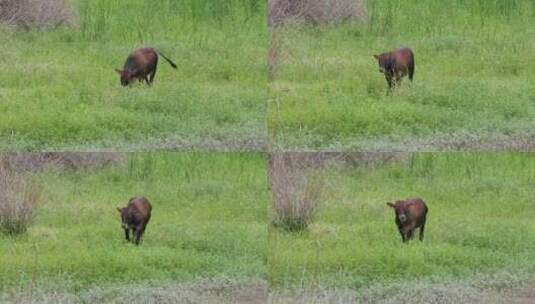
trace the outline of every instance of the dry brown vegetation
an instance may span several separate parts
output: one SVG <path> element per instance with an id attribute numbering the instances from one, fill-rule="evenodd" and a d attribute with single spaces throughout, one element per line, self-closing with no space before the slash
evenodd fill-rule
<path id="1" fill-rule="evenodd" d="M 7 153 L 2 156 L 7 160 L 4 165 L 15 171 L 40 171 L 48 168 L 69 169 L 75 170 L 89 168 L 98 168 L 117 165 L 124 165 L 126 162 L 126 157 L 123 153 L 105 152 L 71 153 L 69 152 L 47 152 L 43 153 Z"/>
<path id="2" fill-rule="evenodd" d="M 71 26 L 75 24 L 75 17 L 74 12 L 65 0 L 0 0 L 0 22 L 10 26 L 21 28 L 26 30 L 35 29 L 43 30 L 48 28 L 52 28 L 64 25 Z"/>
<path id="3" fill-rule="evenodd" d="M 284 166 L 296 166 L 302 168 L 319 168 L 331 166 L 356 167 L 381 167 L 388 163 L 405 161 L 408 159 L 409 153 L 399 152 L 325 152 L 286 152 L 277 154 L 284 159 Z"/>
<path id="4" fill-rule="evenodd" d="M 268 0 L 268 13 L 269 15 L 268 22 L 270 26 L 278 25 L 290 21 L 302 21 L 319 24 L 335 22 L 339 22 L 351 19 L 364 19 L 366 15 L 364 5 L 362 0 Z"/>
<path id="5" fill-rule="evenodd" d="M 13 170 L 9 162 L 9 157 L 3 154 L 0 158 L 0 233 L 12 235 L 20 234 L 25 232 L 33 219 L 34 209 L 39 201 L 41 194 L 41 187 L 31 179 L 31 176 L 19 171 Z"/>
<path id="6" fill-rule="evenodd" d="M 316 177 L 306 164 L 312 160 L 310 158 L 320 157 L 319 154 L 277 153 L 270 156 L 269 176 L 271 185 L 272 207 L 272 222 L 274 226 L 282 228 L 289 231 L 300 231 L 306 229 L 313 220 L 318 210 L 323 189 L 323 185 L 320 179 Z"/>

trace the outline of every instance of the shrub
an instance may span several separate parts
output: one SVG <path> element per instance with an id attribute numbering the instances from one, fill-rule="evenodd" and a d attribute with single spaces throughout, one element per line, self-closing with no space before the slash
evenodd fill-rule
<path id="1" fill-rule="evenodd" d="M 33 212 L 41 194 L 41 190 L 36 183 L 32 182 L 29 177 L 10 169 L 7 164 L 9 159 L 5 156 L 0 157 L 0 233 L 12 235 L 25 233 L 33 218 Z"/>
<path id="2" fill-rule="evenodd" d="M 44 152 L 40 153 L 10 153 L 4 154 L 4 157 L 9 159 L 3 166 L 14 171 L 29 171 L 34 172 L 44 170 L 50 168 L 57 168 L 63 170 L 76 170 L 108 167 L 111 166 L 120 166 L 126 164 L 126 157 L 124 153 L 108 152 L 78 152 L 74 153 L 70 152 Z"/>
<path id="3" fill-rule="evenodd" d="M 268 22 L 270 26 L 281 24 L 290 20 L 303 21 L 319 24 L 344 21 L 350 19 L 364 19 L 366 15 L 364 5 L 362 0 L 268 0 Z"/>
<path id="4" fill-rule="evenodd" d="M 306 229 L 313 220 L 319 208 L 323 185 L 321 181 L 308 167 L 306 163 L 309 161 L 306 154 L 292 153 L 279 153 L 271 155 L 269 172 L 272 198 L 272 222 L 275 227 L 280 227 L 288 231 L 300 231 Z"/>
<path id="5" fill-rule="evenodd" d="M 41 30 L 54 27 L 65 25 L 69 26 L 74 24 L 74 12 L 67 4 L 65 0 L 0 0 L 0 22 L 1 22 L 10 26 L 14 26 L 28 30 L 31 29 L 37 29 Z"/>

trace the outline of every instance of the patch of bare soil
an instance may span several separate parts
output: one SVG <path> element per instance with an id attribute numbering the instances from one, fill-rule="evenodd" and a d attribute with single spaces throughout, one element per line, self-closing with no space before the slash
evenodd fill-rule
<path id="1" fill-rule="evenodd" d="M 232 303 L 241 304 L 263 304 L 267 303 L 267 286 L 255 286 L 247 288 L 243 288 L 235 291 L 232 296 Z"/>
<path id="2" fill-rule="evenodd" d="M 423 304 L 455 304 L 459 303 L 474 304 L 535 304 L 535 285 L 527 283 L 532 282 L 531 274 L 512 274 L 505 272 L 492 275 L 483 275 L 464 280 L 454 280 L 442 282 L 426 280 L 411 282 L 403 282 L 384 285 L 380 283 L 362 289 L 340 288 L 323 288 L 287 290 L 283 289 L 270 289 L 269 304 L 332 304 L 368 303 L 381 304 L 402 304 L 406 303 Z M 525 286 L 531 286 L 528 290 Z"/>
<path id="3" fill-rule="evenodd" d="M 366 140 L 360 140 L 340 150 L 366 151 L 372 152 L 387 151 L 394 151 L 415 152 L 424 151 L 431 152 L 454 151 L 482 151 L 486 152 L 499 151 L 523 151 L 521 152 L 535 151 L 535 134 L 499 135 L 487 136 L 483 136 L 472 134 L 458 134 L 454 135 L 438 135 L 431 138 L 417 138 L 397 140 L 385 139 L 378 138 Z"/>
<path id="4" fill-rule="evenodd" d="M 535 304 L 535 287 L 534 287 L 530 289 L 529 289 L 522 293 L 516 299 L 512 301 L 512 303 L 517 304 Z"/>
<path id="5" fill-rule="evenodd" d="M 53 303 L 57 304 L 68 303 L 116 303 L 173 304 L 177 303 L 182 304 L 262 304 L 267 303 L 267 282 L 260 280 L 252 280 L 248 282 L 238 282 L 205 280 L 192 283 L 170 283 L 160 286 L 126 285 L 96 287 L 76 293 L 60 292 L 45 292 L 36 290 L 29 293 L 25 291 L 19 293 L 13 292 L 9 294 L 0 294 L 0 303 Z"/>
<path id="6" fill-rule="evenodd" d="M 257 136 L 243 136 L 239 138 L 210 138 L 198 139 L 182 138 L 177 136 L 161 139 L 148 139 L 142 142 L 132 143 L 114 143 L 110 142 L 104 143 L 104 147 L 97 145 L 93 147 L 74 148 L 74 150 L 85 150 L 105 152 L 106 151 L 122 151 L 120 152 L 143 151 L 149 152 L 158 151 L 184 151 L 189 152 L 194 151 L 217 152 L 265 152 L 267 145 L 267 137 L 262 134 Z M 53 151 L 73 150 L 72 147 L 55 147 Z"/>

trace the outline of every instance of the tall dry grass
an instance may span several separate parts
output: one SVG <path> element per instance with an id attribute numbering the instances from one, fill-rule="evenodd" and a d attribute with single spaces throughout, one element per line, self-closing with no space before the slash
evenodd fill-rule
<path id="1" fill-rule="evenodd" d="M 30 175 L 20 171 L 14 170 L 10 163 L 10 157 L 3 154 L 0 158 L 0 233 L 11 235 L 21 234 L 26 232 L 33 219 L 34 214 L 34 210 L 40 199 L 42 190 L 40 186 L 32 180 Z"/>
<path id="2" fill-rule="evenodd" d="M 320 24 L 345 21 L 351 19 L 362 19 L 366 17 L 366 12 L 364 4 L 362 0 L 268 0 L 268 22 L 270 26 L 278 25 L 290 21 L 302 21 L 316 24 Z"/>
<path id="3" fill-rule="evenodd" d="M 56 168 L 62 170 L 70 170 L 87 169 L 126 165 L 126 156 L 124 153 L 108 152 L 44 152 L 42 153 L 6 153 L 3 157 L 10 159 L 4 165 L 11 170 L 18 171 L 29 171 L 34 172 L 44 170 L 50 168 Z"/>
<path id="4" fill-rule="evenodd" d="M 301 231 L 307 228 L 314 219 L 319 209 L 324 186 L 320 179 L 315 176 L 313 171 L 307 169 L 307 163 L 314 160 L 308 156 L 322 158 L 317 154 L 311 155 L 295 153 L 275 153 L 270 156 L 269 176 L 270 178 L 272 206 L 272 222 L 275 227 L 279 227 L 288 231 Z"/>
<path id="5" fill-rule="evenodd" d="M 43 30 L 64 25 L 70 26 L 75 24 L 76 19 L 74 10 L 68 4 L 65 0 L 47 0 L 43 1 L 35 0 L 0 0 L 0 23 L 28 30 L 33 29 Z"/>

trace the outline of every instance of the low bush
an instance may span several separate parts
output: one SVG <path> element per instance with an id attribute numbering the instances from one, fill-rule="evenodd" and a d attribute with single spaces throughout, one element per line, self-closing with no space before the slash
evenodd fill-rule
<path id="1" fill-rule="evenodd" d="M 32 181 L 30 177 L 10 169 L 7 164 L 9 159 L 3 155 L 0 160 L 0 233 L 11 235 L 21 234 L 27 231 L 28 227 L 31 223 L 34 213 L 34 209 L 38 202 L 41 194 L 41 189 L 36 183 Z"/>
<path id="2" fill-rule="evenodd" d="M 270 178 L 272 198 L 272 222 L 275 227 L 279 227 L 289 231 L 301 231 L 306 229 L 313 220 L 320 206 L 320 202 L 323 189 L 323 185 L 317 177 L 310 171 L 305 169 L 305 163 L 310 160 L 306 158 L 306 154 L 300 154 L 290 153 L 286 154 L 280 153 L 271 155 L 270 164 Z"/>
<path id="3" fill-rule="evenodd" d="M 365 16 L 365 8 L 361 0 L 270 0 L 268 3 L 269 25 L 271 26 L 280 24 L 290 20 L 312 22 L 310 23 L 321 24 L 344 21 L 350 19 L 363 19 Z"/>
<path id="4" fill-rule="evenodd" d="M 42 30 L 53 27 L 65 25 L 69 26 L 74 24 L 74 12 L 71 7 L 67 4 L 65 0 L 48 0 L 44 1 L 30 0 L 0 0 L 0 22 L 12 26 L 28 30 L 31 29 L 37 29 Z"/>

